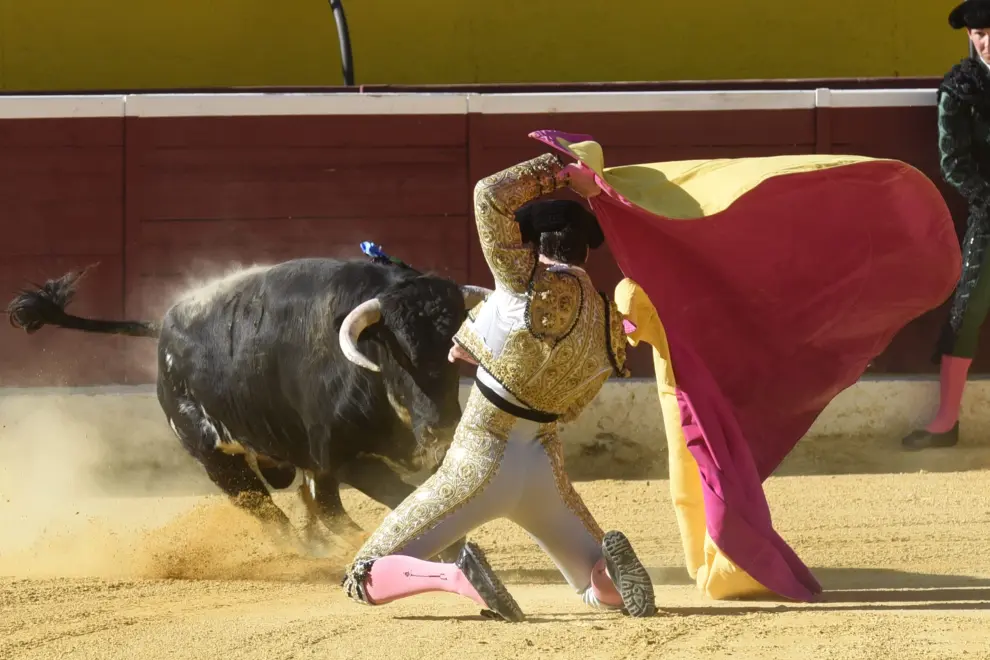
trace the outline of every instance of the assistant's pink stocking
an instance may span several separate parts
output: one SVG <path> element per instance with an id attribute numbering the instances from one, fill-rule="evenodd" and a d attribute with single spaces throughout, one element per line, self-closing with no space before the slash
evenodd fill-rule
<path id="1" fill-rule="evenodd" d="M 621 596 L 617 590 L 614 583 L 606 571 L 606 563 L 604 559 L 600 559 L 595 565 L 592 570 L 591 581 L 594 594 L 598 602 L 609 606 L 620 607 L 624 604 Z"/>
<path id="2" fill-rule="evenodd" d="M 447 592 L 461 595 L 471 599 L 483 607 L 487 605 L 459 568 L 453 563 L 430 562 L 402 555 L 392 555 L 375 560 L 365 586 L 369 598 L 374 605 L 381 605 L 403 598 L 430 592 Z"/>
<path id="3" fill-rule="evenodd" d="M 968 358 L 960 358 L 947 355 L 943 355 L 941 359 L 940 372 L 940 404 L 938 412 L 933 420 L 925 427 L 927 431 L 934 433 L 943 433 L 951 430 L 955 425 L 958 419 L 963 393 L 966 383 L 968 371 L 972 360 Z"/>

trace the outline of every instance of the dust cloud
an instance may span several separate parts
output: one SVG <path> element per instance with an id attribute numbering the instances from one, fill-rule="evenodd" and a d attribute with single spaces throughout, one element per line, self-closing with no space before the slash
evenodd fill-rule
<path id="1" fill-rule="evenodd" d="M 204 495 L 163 496 L 145 493 L 128 472 L 127 456 L 160 455 L 141 467 L 149 473 L 154 465 L 169 464 L 169 458 L 186 460 L 171 433 L 143 439 L 126 432 L 138 425 L 118 408 L 138 402 L 157 405 L 153 397 L 99 396 L 0 396 L 0 576 L 23 578 L 178 579 L 211 580 L 338 581 L 346 561 L 353 555 L 353 544 L 326 537 L 317 554 L 300 545 L 280 543 L 254 518 L 234 506 L 212 486 L 204 490 L 205 476 L 185 464 L 166 489 L 209 493 Z M 293 491 L 276 493 L 277 502 L 299 529 L 304 512 Z M 125 483 L 130 479 L 138 493 L 123 494 L 117 478 Z M 164 426 L 163 419 L 152 417 L 147 423 Z M 116 451 L 128 439 L 124 458 Z"/>
<path id="2" fill-rule="evenodd" d="M 151 392 L 136 394 L 45 394 L 24 392 L 0 396 L 0 577 L 51 578 L 337 581 L 361 539 L 335 539 L 326 534 L 316 546 L 279 543 L 257 520 L 231 504 L 207 479 L 201 467 L 181 449 Z M 194 304 L 263 265 L 199 260 L 182 276 L 166 280 L 151 297 L 161 302 L 142 315 L 155 319 L 182 296 Z M 305 513 L 293 490 L 275 494 L 276 501 L 300 530 Z M 149 379 L 156 377 L 154 342 L 147 342 L 146 350 L 131 354 Z"/>

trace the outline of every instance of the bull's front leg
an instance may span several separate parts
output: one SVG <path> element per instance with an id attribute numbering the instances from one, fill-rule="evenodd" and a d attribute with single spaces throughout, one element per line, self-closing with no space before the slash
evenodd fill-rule
<path id="1" fill-rule="evenodd" d="M 243 456 L 230 456 L 217 451 L 203 453 L 198 457 L 207 474 L 214 484 L 227 495 L 235 506 L 245 511 L 259 520 L 267 532 L 279 546 L 291 551 L 298 551 L 300 540 L 295 529 L 286 515 L 275 503 L 268 490 L 249 465 Z"/>
<path id="2" fill-rule="evenodd" d="M 162 406 L 171 427 L 185 450 L 201 464 L 210 480 L 228 497 L 233 504 L 256 518 L 280 546 L 298 549 L 299 540 L 294 528 L 286 515 L 275 503 L 265 485 L 253 469 L 244 455 L 232 455 L 219 451 L 216 447 L 218 434 L 211 420 L 205 417 L 202 406 L 196 401 L 184 396 L 173 399 L 174 387 L 160 395 Z"/>
<path id="3" fill-rule="evenodd" d="M 409 484 L 397 473 L 381 460 L 367 456 L 361 456 L 349 460 L 340 467 L 337 472 L 338 480 L 353 487 L 372 499 L 393 510 L 414 491 L 415 487 Z M 462 538 L 438 554 L 440 561 L 451 563 L 456 560 L 466 539 Z"/>
<path id="4" fill-rule="evenodd" d="M 303 470 L 303 479 L 297 490 L 297 494 L 304 506 L 305 518 L 303 529 L 303 534 L 311 552 L 319 554 L 316 549 L 327 545 L 327 538 L 321 531 L 321 524 L 319 508 L 315 500 L 316 488 L 312 473 Z"/>
<path id="5" fill-rule="evenodd" d="M 300 489 L 300 496 L 307 508 L 310 523 L 315 525 L 315 520 L 319 520 L 335 536 L 343 540 L 349 545 L 360 545 L 365 534 L 362 528 L 356 524 L 343 507 L 339 490 L 339 482 L 334 474 L 314 474 L 307 472 L 304 475 L 304 482 Z M 323 545 L 322 540 L 316 540 L 316 529 L 310 528 L 311 542 L 315 545 Z"/>

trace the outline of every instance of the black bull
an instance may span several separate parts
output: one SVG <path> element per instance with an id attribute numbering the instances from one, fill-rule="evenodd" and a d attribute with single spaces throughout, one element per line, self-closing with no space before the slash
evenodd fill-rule
<path id="1" fill-rule="evenodd" d="M 271 266 L 246 269 L 185 293 L 168 309 L 160 325 L 152 322 L 92 320 L 70 315 L 65 311 L 85 270 L 73 272 L 16 296 L 7 308 L 11 324 L 32 334 L 46 324 L 90 332 L 158 338 L 157 396 L 168 422 L 187 452 L 200 462 L 211 480 L 239 506 L 253 514 L 283 538 L 296 539 L 288 517 L 276 506 L 264 482 L 276 490 L 291 487 L 299 469 L 304 477 L 298 493 L 307 507 L 309 539 L 314 541 L 316 519 L 338 536 L 362 532 L 341 506 L 339 487 L 343 482 L 392 509 L 414 490 L 391 466 L 411 472 L 434 471 L 449 445 L 460 416 L 457 367 L 446 360 L 453 336 L 467 312 L 489 292 L 395 265 L 327 259 L 298 259 Z M 457 543 L 443 555 L 457 551 Z"/>

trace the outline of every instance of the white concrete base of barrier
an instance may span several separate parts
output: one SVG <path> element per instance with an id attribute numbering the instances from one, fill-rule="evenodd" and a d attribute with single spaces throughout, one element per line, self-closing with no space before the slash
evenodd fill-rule
<path id="1" fill-rule="evenodd" d="M 956 448 L 915 453 L 900 451 L 900 438 L 929 420 L 938 407 L 938 381 L 934 378 L 882 378 L 862 380 L 843 392 L 832 401 L 777 472 L 782 474 L 916 471 L 922 469 L 936 470 L 977 469 L 990 466 L 990 379 L 972 379 L 966 388 L 961 414 L 961 442 Z M 597 399 L 581 417 L 562 429 L 570 470 L 581 477 L 620 476 L 666 477 L 666 440 L 654 380 L 636 380 L 610 382 Z"/>
<path id="2" fill-rule="evenodd" d="M 210 487 L 201 470 L 182 450 L 168 428 L 151 387 L 123 388 L 0 390 L 0 495 L 12 479 L 27 479 L 33 473 L 77 479 L 88 470 L 104 489 L 143 488 L 150 492 L 165 489 Z M 961 421 L 961 442 L 957 448 L 912 453 L 900 452 L 898 440 L 930 417 L 937 406 L 937 380 L 929 378 L 905 379 L 865 379 L 837 396 L 778 470 L 778 474 L 825 474 L 865 472 L 938 471 L 990 468 L 990 379 L 971 380 L 965 392 Z M 578 419 L 562 428 L 567 467 L 575 479 L 610 478 L 665 478 L 667 456 L 665 435 L 654 380 L 635 379 L 609 382 L 589 409 Z M 465 402 L 471 383 L 467 380 L 461 386 L 461 400 Z"/>

